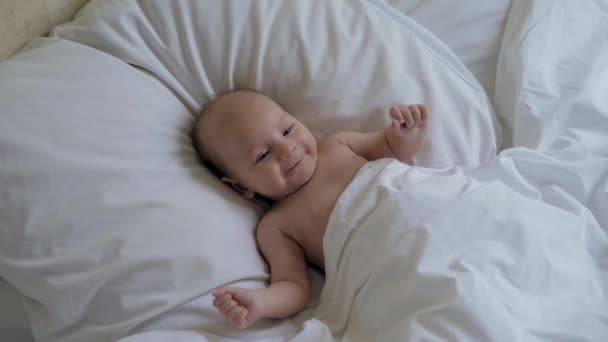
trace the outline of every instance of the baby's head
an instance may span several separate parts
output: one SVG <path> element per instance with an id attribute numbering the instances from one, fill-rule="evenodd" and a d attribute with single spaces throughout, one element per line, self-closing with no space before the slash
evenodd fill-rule
<path id="1" fill-rule="evenodd" d="M 227 182 L 245 197 L 251 199 L 257 194 L 272 200 L 278 200 L 295 192 L 310 180 L 315 170 L 317 159 L 316 141 L 308 129 L 271 99 L 255 91 L 242 90 L 224 94 L 208 104 L 195 124 L 193 131 L 194 144 L 202 158 L 215 166 L 223 174 L 222 181 Z"/>

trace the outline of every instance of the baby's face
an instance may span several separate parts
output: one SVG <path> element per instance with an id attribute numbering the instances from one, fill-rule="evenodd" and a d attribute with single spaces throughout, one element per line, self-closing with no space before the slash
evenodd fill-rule
<path id="1" fill-rule="evenodd" d="M 242 187 L 271 199 L 280 199 L 298 190 L 311 179 L 316 166 L 317 156 L 316 141 L 307 128 L 268 97 L 253 92 L 239 92 L 223 96 L 214 107 L 205 129 L 206 136 L 205 140 L 225 170 L 228 177 L 236 181 Z"/>

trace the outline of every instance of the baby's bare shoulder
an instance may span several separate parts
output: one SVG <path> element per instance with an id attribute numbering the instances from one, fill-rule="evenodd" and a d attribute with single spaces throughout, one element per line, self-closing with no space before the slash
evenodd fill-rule
<path id="1" fill-rule="evenodd" d="M 336 132 L 334 133 L 328 134 L 319 141 L 319 145 L 332 145 L 336 144 L 343 145 L 344 143 L 344 138 L 345 132 Z"/>
<path id="2" fill-rule="evenodd" d="M 346 152 L 350 151 L 350 147 L 348 145 L 348 132 L 337 132 L 328 135 L 321 139 L 318 144 L 318 151 L 323 152 Z"/>
<path id="3" fill-rule="evenodd" d="M 290 216 L 291 209 L 294 205 L 290 203 L 281 202 L 281 203 L 276 204 L 262 217 L 258 223 L 257 228 L 258 233 L 262 230 L 266 231 L 270 230 L 280 234 L 286 234 L 289 232 L 288 219 Z"/>
<path id="4" fill-rule="evenodd" d="M 258 229 L 265 227 L 271 226 L 275 226 L 275 227 L 279 226 L 281 221 L 280 219 L 282 215 L 281 214 L 282 211 L 279 206 L 274 206 L 262 216 L 258 223 Z"/>
<path id="5" fill-rule="evenodd" d="M 304 227 L 308 227 L 314 219 L 311 215 L 316 210 L 312 210 L 323 200 L 320 189 L 318 185 L 311 184 L 305 189 L 301 190 L 296 194 L 287 199 L 275 204 L 261 219 L 258 225 L 258 230 L 270 230 L 280 234 L 286 235 L 296 240 L 301 234 L 300 230 Z"/>

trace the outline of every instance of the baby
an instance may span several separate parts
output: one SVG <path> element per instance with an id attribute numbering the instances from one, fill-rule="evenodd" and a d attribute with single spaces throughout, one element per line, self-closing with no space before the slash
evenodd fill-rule
<path id="1" fill-rule="evenodd" d="M 323 239 L 330 214 L 337 200 L 360 168 L 367 162 L 382 158 L 396 158 L 405 163 L 417 152 L 423 143 L 428 123 L 427 109 L 424 105 L 394 106 L 389 111 L 391 125 L 384 130 L 370 133 L 344 132 L 328 135 L 318 143 L 307 128 L 271 99 L 257 92 L 245 90 L 228 93 L 212 101 L 206 108 L 194 126 L 194 142 L 203 159 L 211 163 L 223 173 L 222 181 L 230 185 L 245 198 L 251 199 L 258 195 L 272 200 L 272 207 L 258 223 L 256 234 L 259 249 L 270 266 L 270 285 L 263 289 L 250 289 L 223 287 L 214 291 L 214 306 L 237 327 L 246 328 L 261 318 L 281 318 L 291 316 L 304 308 L 309 301 L 311 289 L 307 271 L 307 261 L 324 270 Z"/>

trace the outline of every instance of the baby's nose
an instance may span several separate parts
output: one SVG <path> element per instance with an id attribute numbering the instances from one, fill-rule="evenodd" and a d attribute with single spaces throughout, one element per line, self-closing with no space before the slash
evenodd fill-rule
<path id="1" fill-rule="evenodd" d="M 287 160 L 295 150 L 295 144 L 293 143 L 287 143 L 283 146 L 283 150 L 281 154 L 281 160 Z"/>

